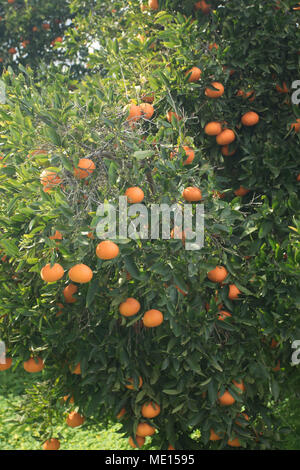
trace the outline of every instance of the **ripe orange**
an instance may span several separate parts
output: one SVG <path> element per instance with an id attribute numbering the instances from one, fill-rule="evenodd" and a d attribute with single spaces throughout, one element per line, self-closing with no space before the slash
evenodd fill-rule
<path id="1" fill-rule="evenodd" d="M 143 201 L 144 197 L 144 193 L 142 189 L 138 187 L 131 187 L 126 190 L 125 195 L 127 198 L 129 203 L 139 203 Z"/>
<path id="2" fill-rule="evenodd" d="M 296 119 L 296 122 L 292 123 L 290 127 L 291 129 L 295 129 L 294 130 L 297 134 L 300 130 L 300 119 Z"/>
<path id="3" fill-rule="evenodd" d="M 9 53 L 10 54 L 15 54 L 17 52 L 16 48 L 12 47 L 11 48 L 10 47 L 8 51 Z"/>
<path id="4" fill-rule="evenodd" d="M 142 114 L 145 119 L 150 120 L 154 113 L 154 108 L 151 104 L 144 102 L 139 106 L 141 111 L 142 111 Z"/>
<path id="5" fill-rule="evenodd" d="M 300 172 L 297 176 L 297 182 L 300 182 Z M 300 127 L 300 124 L 299 125 Z"/>
<path id="6" fill-rule="evenodd" d="M 228 390 L 226 390 L 223 395 L 218 394 L 219 403 L 223 406 L 229 406 L 236 402 L 235 401 L 234 397 L 230 394 Z"/>
<path id="7" fill-rule="evenodd" d="M 205 95 L 210 98 L 217 98 L 221 97 L 224 93 L 224 87 L 221 83 L 217 82 L 212 82 L 211 85 L 212 88 L 207 87 L 205 90 Z"/>
<path id="8" fill-rule="evenodd" d="M 228 298 L 232 300 L 234 300 L 238 298 L 239 294 L 241 294 L 241 291 L 237 288 L 235 284 L 230 284 L 229 287 L 229 291 Z"/>
<path id="9" fill-rule="evenodd" d="M 137 427 L 136 434 L 141 437 L 144 437 L 153 435 L 156 431 L 156 429 L 152 426 L 147 423 L 143 422 L 141 423 L 139 423 Z"/>
<path id="10" fill-rule="evenodd" d="M 141 306 L 139 301 L 133 298 L 127 298 L 126 300 L 119 305 L 119 310 L 120 314 L 126 317 L 129 317 L 137 314 L 140 309 Z"/>
<path id="11" fill-rule="evenodd" d="M 4 371 L 9 369 L 12 365 L 12 358 L 8 357 L 5 357 L 5 362 L 4 364 L 0 363 L 0 371 Z"/>
<path id="12" fill-rule="evenodd" d="M 221 437 L 215 433 L 213 429 L 211 429 L 210 432 L 210 438 L 208 438 L 212 441 L 222 440 L 221 439 Z"/>
<path id="13" fill-rule="evenodd" d="M 99 243 L 96 248 L 96 253 L 97 257 L 103 260 L 110 260 L 116 258 L 119 254 L 119 249 L 118 245 L 113 242 L 109 240 L 106 240 Z"/>
<path id="14" fill-rule="evenodd" d="M 83 179 L 88 177 L 95 169 L 96 168 L 94 163 L 91 159 L 85 158 L 83 158 L 79 160 L 77 168 L 74 169 L 74 176 L 80 179 Z"/>
<path id="15" fill-rule="evenodd" d="M 227 444 L 232 447 L 240 447 L 241 444 L 240 443 L 238 438 L 234 438 L 233 440 L 228 440 Z"/>
<path id="16" fill-rule="evenodd" d="M 182 119 L 181 117 L 176 114 L 176 113 L 172 111 L 168 111 L 166 116 L 168 121 L 171 123 L 172 119 L 172 117 L 173 117 L 178 120 L 178 121 Z"/>
<path id="17" fill-rule="evenodd" d="M 144 404 L 141 409 L 141 413 L 143 417 L 151 419 L 154 418 L 160 414 L 161 409 L 159 405 L 158 404 L 151 401 Z"/>
<path id="18" fill-rule="evenodd" d="M 276 372 L 280 370 L 281 366 L 280 365 L 280 360 L 278 360 L 277 364 L 272 370 Z"/>
<path id="19" fill-rule="evenodd" d="M 64 275 L 64 270 L 62 266 L 60 264 L 56 263 L 51 267 L 50 263 L 46 264 L 41 270 L 40 274 L 42 279 L 46 282 L 52 282 L 60 280 Z"/>
<path id="20" fill-rule="evenodd" d="M 212 50 L 214 47 L 217 51 L 219 47 L 215 42 L 209 45 L 209 50 Z"/>
<path id="21" fill-rule="evenodd" d="M 13 4 L 15 1 L 16 0 L 7 0 L 8 4 Z"/>
<path id="22" fill-rule="evenodd" d="M 234 131 L 233 131 L 230 129 L 224 129 L 221 133 L 216 136 L 216 140 L 217 144 L 222 145 L 220 146 L 225 146 L 230 144 L 234 141 L 236 137 Z"/>
<path id="23" fill-rule="evenodd" d="M 69 398 L 69 404 L 74 404 L 74 398 L 72 395 L 70 398 L 70 395 L 66 395 L 63 397 L 63 401 L 66 402 L 68 401 Z"/>
<path id="24" fill-rule="evenodd" d="M 39 357 L 35 358 L 31 358 L 23 363 L 24 370 L 30 373 L 35 373 L 39 372 L 44 368 L 44 364 L 43 360 Z"/>
<path id="25" fill-rule="evenodd" d="M 128 383 L 129 381 L 130 385 L 129 384 L 125 385 L 127 389 L 134 390 L 134 379 L 132 378 L 130 378 L 128 379 L 127 380 Z M 143 384 L 143 380 L 141 376 L 139 376 L 139 381 L 138 388 L 141 388 Z"/>
<path id="26" fill-rule="evenodd" d="M 129 109 L 129 113 L 127 119 L 130 123 L 133 123 L 139 120 L 142 115 L 142 111 L 140 107 L 134 104 L 131 104 Z"/>
<path id="27" fill-rule="evenodd" d="M 188 82 L 196 82 L 200 79 L 202 72 L 200 68 L 194 66 L 189 70 L 187 71 L 185 75 L 187 76 L 187 75 L 191 74 L 188 80 Z"/>
<path id="28" fill-rule="evenodd" d="M 240 382 L 234 380 L 232 381 L 235 386 L 236 387 L 243 392 L 245 391 L 245 386 L 243 380 Z"/>
<path id="29" fill-rule="evenodd" d="M 66 419 L 66 421 L 67 425 L 73 428 L 80 426 L 84 423 L 85 419 L 84 416 L 83 416 L 78 413 L 74 411 L 70 413 L 69 414 Z"/>
<path id="30" fill-rule="evenodd" d="M 205 0 L 201 0 L 197 2 L 196 2 L 194 6 L 195 10 L 201 10 L 203 14 L 208 14 L 210 13 L 210 9 L 211 5 L 207 4 Z"/>
<path id="31" fill-rule="evenodd" d="M 287 86 L 286 82 L 283 82 L 282 84 L 282 88 L 281 86 L 277 84 L 275 88 L 276 88 L 276 90 L 280 93 L 285 93 L 283 94 L 289 93 L 289 90 Z"/>
<path id="32" fill-rule="evenodd" d="M 209 280 L 216 283 L 220 283 L 224 281 L 226 278 L 228 274 L 228 272 L 225 267 L 221 266 L 216 266 L 216 268 L 212 270 L 207 273 L 207 276 Z"/>
<path id="33" fill-rule="evenodd" d="M 49 239 L 54 240 L 62 240 L 63 238 L 62 234 L 57 230 L 56 230 L 54 235 L 50 236 L 49 235 Z"/>
<path id="34" fill-rule="evenodd" d="M 194 159 L 195 155 L 195 154 L 194 150 L 187 146 L 183 146 L 183 148 L 185 151 L 187 158 L 183 163 L 183 165 L 187 165 L 192 163 Z M 172 151 L 170 154 L 170 155 L 171 160 L 174 156 L 174 154 Z M 178 151 L 178 147 L 176 147 L 175 152 L 176 154 Z"/>
<path id="35" fill-rule="evenodd" d="M 71 373 L 77 375 L 81 375 L 81 367 L 79 362 L 75 367 L 76 368 L 73 368 L 70 366 Z"/>
<path id="36" fill-rule="evenodd" d="M 48 23 L 44 23 L 43 22 L 42 27 L 44 30 L 49 30 L 50 28 L 50 24 Z"/>
<path id="37" fill-rule="evenodd" d="M 204 131 L 207 135 L 211 136 L 215 136 L 219 135 L 222 131 L 222 127 L 220 123 L 215 121 L 214 121 L 207 123 L 204 129 Z"/>
<path id="38" fill-rule="evenodd" d="M 78 287 L 75 285 L 71 283 L 63 290 L 63 294 L 66 302 L 69 303 L 74 303 L 78 300 L 72 295 L 78 291 Z"/>
<path id="39" fill-rule="evenodd" d="M 237 94 L 235 95 L 243 97 L 245 99 L 249 98 L 249 101 L 253 101 L 255 98 L 254 92 L 255 91 L 251 90 L 247 92 L 242 91 L 244 90 L 238 90 Z"/>
<path id="40" fill-rule="evenodd" d="M 239 186 L 241 187 L 234 191 L 234 193 L 236 196 L 242 197 L 249 193 L 250 190 L 243 187 L 243 186 Z"/>
<path id="41" fill-rule="evenodd" d="M 229 312 L 222 310 L 221 309 L 218 316 L 218 320 L 222 321 L 226 320 L 227 317 L 231 317 L 232 316 Z"/>
<path id="42" fill-rule="evenodd" d="M 196 187 L 188 187 L 183 190 L 182 196 L 186 201 L 193 202 L 200 201 L 202 198 L 202 194 L 200 189 Z"/>
<path id="43" fill-rule="evenodd" d="M 227 156 L 231 156 L 235 154 L 236 153 L 236 149 L 232 150 L 229 154 L 229 147 L 230 146 L 226 145 L 222 147 L 221 150 L 222 155 Z"/>
<path id="44" fill-rule="evenodd" d="M 134 448 L 136 448 L 137 446 L 140 448 L 144 445 L 145 441 L 145 438 L 140 436 L 136 435 L 135 439 L 137 443 L 137 445 L 134 442 L 132 437 L 129 437 L 129 441 L 128 441 L 130 446 Z"/>
<path id="45" fill-rule="evenodd" d="M 175 450 L 175 449 L 170 443 L 167 450 Z"/>
<path id="46" fill-rule="evenodd" d="M 32 29 L 33 32 L 37 32 L 38 31 L 38 27 L 36 26 L 35 25 Z"/>
<path id="47" fill-rule="evenodd" d="M 158 10 L 159 8 L 158 0 L 148 0 L 148 5 L 151 10 Z"/>
<path id="48" fill-rule="evenodd" d="M 245 413 L 243 411 L 243 413 L 236 415 L 239 417 L 237 418 L 243 419 L 247 421 L 249 421 L 249 416 Z M 239 421 L 235 421 L 235 425 L 236 424 L 241 427 L 242 425 Z M 242 416 L 243 418 L 240 417 Z"/>
<path id="49" fill-rule="evenodd" d="M 259 119 L 260 119 L 258 114 L 252 111 L 249 111 L 242 116 L 241 120 L 242 124 L 248 127 L 256 125 L 259 121 Z"/>
<path id="50" fill-rule="evenodd" d="M 142 319 L 144 326 L 148 327 L 148 328 L 152 327 L 156 327 L 163 323 L 164 318 L 163 315 L 160 311 L 155 309 L 150 309 L 152 310 L 148 310 L 144 315 Z"/>
<path id="51" fill-rule="evenodd" d="M 61 178 L 57 175 L 57 173 L 52 171 L 46 170 L 45 170 L 41 173 L 40 178 L 40 183 L 48 189 L 53 186 L 60 184 L 62 182 Z"/>
<path id="52" fill-rule="evenodd" d="M 58 450 L 60 448 L 60 444 L 59 440 L 55 438 L 51 438 L 44 442 L 43 446 L 43 450 Z"/>
<path id="53" fill-rule="evenodd" d="M 124 408 L 122 408 L 119 413 L 118 413 L 116 417 L 118 418 L 116 419 L 121 419 L 125 414 L 126 413 L 126 409 Z"/>
<path id="54" fill-rule="evenodd" d="M 93 273 L 92 271 L 87 265 L 83 264 L 77 264 L 70 269 L 68 274 L 71 281 L 79 283 L 85 283 L 89 282 L 92 278 L 93 277 Z"/>

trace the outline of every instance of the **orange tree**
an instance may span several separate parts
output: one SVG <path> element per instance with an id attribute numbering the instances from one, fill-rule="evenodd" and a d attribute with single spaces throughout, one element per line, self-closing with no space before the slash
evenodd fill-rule
<path id="1" fill-rule="evenodd" d="M 85 422 L 102 423 L 119 420 L 132 445 L 143 445 L 145 436 L 151 435 L 155 448 L 195 449 L 240 447 L 251 449 L 276 448 L 285 428 L 275 412 L 277 404 L 297 388 L 296 369 L 291 363 L 292 341 L 299 338 L 299 165 L 297 159 L 299 143 L 299 109 L 292 101 L 292 84 L 297 78 L 299 56 L 294 39 L 298 31 L 298 12 L 291 1 L 250 2 L 244 9 L 238 1 L 224 2 L 188 2 L 164 1 L 146 3 L 115 1 L 114 10 L 100 17 L 104 2 L 84 2 L 91 14 L 77 15 L 78 31 L 69 42 L 86 45 L 94 37 L 94 47 L 87 60 L 92 73 L 70 87 L 64 74 L 49 72 L 48 83 L 37 81 L 30 69 L 16 76 L 10 70 L 3 75 L 8 99 L 1 107 L 1 266 L 1 336 L 14 366 L 41 373 L 47 381 L 41 387 L 41 399 L 30 419 L 42 420 L 40 440 L 56 438 L 51 429 L 52 413 L 61 412 L 61 397 L 69 395 L 74 401 L 67 423 L 74 427 Z M 148 208 L 153 203 L 205 204 L 204 248 L 192 251 L 185 250 L 184 234 L 175 225 L 168 240 L 114 239 L 103 245 L 97 237 L 98 205 L 106 200 L 117 206 L 119 196 L 127 193 L 129 202 L 140 201 Z M 75 13 L 81 2 L 72 2 Z"/>
<path id="2" fill-rule="evenodd" d="M 46 61 L 49 65 L 50 61 L 66 62 L 65 35 L 65 31 L 69 28 L 71 32 L 74 27 L 72 20 L 74 15 L 70 10 L 70 1 L 62 2 L 55 0 L 41 2 L 36 0 L 1 0 L 0 5 L 0 33 L 1 37 L 0 52 L 0 71 L 11 65 L 14 69 L 18 64 L 27 65 L 36 68 L 40 66 L 42 61 Z M 74 70 L 78 71 L 80 67 L 73 60 L 72 67 Z"/>

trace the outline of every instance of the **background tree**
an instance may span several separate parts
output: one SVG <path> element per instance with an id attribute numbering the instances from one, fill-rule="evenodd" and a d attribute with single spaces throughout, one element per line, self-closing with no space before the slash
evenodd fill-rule
<path id="1" fill-rule="evenodd" d="M 74 28 L 72 21 L 74 16 L 70 10 L 70 1 L 63 2 L 56 0 L 45 1 L 41 2 L 37 0 L 16 0 L 14 1 L 2 0 L 0 6 L 0 34 L 1 38 L 0 51 L 0 71 L 11 65 L 16 71 L 18 63 L 23 66 L 27 65 L 33 68 L 39 68 L 42 62 L 46 62 L 48 65 L 52 62 L 67 63 L 66 58 L 66 52 L 64 43 L 65 39 L 65 30 Z"/>

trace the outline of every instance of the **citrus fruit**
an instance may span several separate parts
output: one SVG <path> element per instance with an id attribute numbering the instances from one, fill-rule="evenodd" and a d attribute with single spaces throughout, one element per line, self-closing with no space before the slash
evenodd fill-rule
<path id="1" fill-rule="evenodd" d="M 228 298 L 232 300 L 234 300 L 238 298 L 239 294 L 241 294 L 241 291 L 237 288 L 235 284 L 230 284 L 229 287 L 229 291 Z"/>
<path id="2" fill-rule="evenodd" d="M 79 264 L 75 265 L 70 269 L 68 274 L 71 281 L 79 283 L 85 283 L 89 282 L 92 278 L 93 277 L 93 273 L 92 271 L 87 265 L 83 264 Z"/>
<path id="3" fill-rule="evenodd" d="M 222 131 L 222 127 L 220 123 L 215 121 L 214 121 L 207 123 L 204 129 L 204 131 L 207 135 L 211 136 L 215 136 L 219 135 Z"/>
<path id="4" fill-rule="evenodd" d="M 253 126 L 257 124 L 259 122 L 259 118 L 260 119 L 258 114 L 252 111 L 249 111 L 242 116 L 241 120 L 242 124 L 249 127 L 249 126 Z"/>
<path id="5" fill-rule="evenodd" d="M 128 380 L 126 381 L 130 383 L 124 386 L 129 389 L 132 390 L 136 389 L 134 387 L 134 380 L 133 378 L 128 378 L 130 379 L 126 379 Z M 139 376 L 139 381 L 138 388 L 141 388 L 143 384 L 143 380 L 141 376 Z"/>
<path id="6" fill-rule="evenodd" d="M 113 242 L 109 240 L 104 240 L 97 245 L 96 249 L 96 253 L 97 257 L 103 260 L 110 260 L 116 258 L 119 254 L 119 249 L 118 245 Z"/>
<path id="7" fill-rule="evenodd" d="M 60 264 L 56 263 L 52 266 L 52 268 L 50 264 L 45 265 L 41 270 L 40 274 L 42 279 L 46 282 L 54 282 L 61 279 L 64 275 L 64 270 L 63 268 Z"/>
<path id="8" fill-rule="evenodd" d="M 217 82 L 212 82 L 211 85 L 211 87 L 207 87 L 205 90 L 205 95 L 210 98 L 217 98 L 221 97 L 224 93 L 224 87 L 221 83 Z"/>
<path id="9" fill-rule="evenodd" d="M 70 412 L 72 413 L 69 413 L 66 419 L 66 424 L 71 427 L 74 428 L 80 426 L 84 423 L 85 419 L 83 416 L 78 413 L 74 411 Z"/>
<path id="10" fill-rule="evenodd" d="M 215 266 L 217 267 L 207 273 L 207 276 L 209 280 L 216 283 L 220 283 L 224 281 L 226 278 L 228 274 L 228 272 L 225 267 L 221 266 Z"/>
<path id="11" fill-rule="evenodd" d="M 86 158 L 83 158 L 79 160 L 77 168 L 74 169 L 74 176 L 80 179 L 82 179 L 86 178 L 91 174 L 92 174 L 96 167 L 95 166 L 94 162 L 90 159 Z"/>
<path id="12" fill-rule="evenodd" d="M 140 436 L 136 435 L 135 439 L 137 443 L 137 446 L 134 442 L 134 441 L 132 437 L 129 437 L 129 441 L 128 441 L 130 446 L 134 448 L 136 448 L 138 446 L 140 448 L 144 445 L 145 441 L 145 438 Z"/>
<path id="13" fill-rule="evenodd" d="M 211 429 L 210 432 L 210 438 L 208 438 L 212 441 L 222 440 L 221 439 L 221 437 L 215 433 L 213 429 Z"/>
<path id="14" fill-rule="evenodd" d="M 202 72 L 200 68 L 194 66 L 189 70 L 187 71 L 185 75 L 187 76 L 187 75 L 191 74 L 189 78 L 188 77 L 188 82 L 196 82 L 200 79 Z"/>
<path id="15" fill-rule="evenodd" d="M 136 430 L 136 434 L 141 437 L 144 437 L 153 435 L 156 431 L 156 429 L 152 426 L 147 423 L 143 422 L 141 423 L 139 423 Z"/>
<path id="16" fill-rule="evenodd" d="M 55 438 L 51 438 L 44 442 L 43 446 L 43 450 L 58 450 L 60 448 L 60 444 L 59 440 Z"/>
<path id="17" fill-rule="evenodd" d="M 231 144 L 236 138 L 234 131 L 233 131 L 230 129 L 224 129 L 223 131 L 216 136 L 216 141 L 218 145 L 225 146 Z"/>
<path id="18" fill-rule="evenodd" d="M 141 413 L 143 417 L 151 419 L 159 415 L 161 410 L 160 406 L 158 404 L 151 401 L 144 404 L 141 409 Z"/>
<path id="19" fill-rule="evenodd" d="M 236 402 L 235 401 L 234 397 L 230 394 L 228 390 L 226 390 L 223 395 L 218 394 L 218 398 L 219 402 L 222 406 L 229 406 Z"/>
<path id="20" fill-rule="evenodd" d="M 140 309 L 141 306 L 139 301 L 134 298 L 127 298 L 126 300 L 119 305 L 119 310 L 120 314 L 126 317 L 129 317 L 137 314 Z"/>
<path id="21" fill-rule="evenodd" d="M 1 363 L 0 361 L 0 371 L 4 371 L 9 369 L 12 365 L 12 358 L 8 357 L 5 357 L 5 363 Z"/>
<path id="22" fill-rule="evenodd" d="M 160 325 L 163 321 L 164 318 L 162 313 L 159 310 L 153 309 L 149 310 L 144 314 L 144 315 L 142 319 L 144 326 L 148 327 L 148 328 L 152 327 L 156 327 Z"/>
<path id="23" fill-rule="evenodd" d="M 44 368 L 44 364 L 43 360 L 39 357 L 35 358 L 31 358 L 23 363 L 24 370 L 30 373 L 34 373 L 39 372 Z"/>
<path id="24" fill-rule="evenodd" d="M 200 189 L 195 187 L 188 187 L 183 190 L 182 196 L 186 201 L 191 202 L 196 202 L 201 200 L 202 198 L 202 194 Z"/>
<path id="25" fill-rule="evenodd" d="M 144 193 L 142 189 L 138 187 L 129 187 L 125 192 L 125 196 L 127 196 L 128 202 L 131 203 L 139 203 L 143 201 L 144 197 Z"/>

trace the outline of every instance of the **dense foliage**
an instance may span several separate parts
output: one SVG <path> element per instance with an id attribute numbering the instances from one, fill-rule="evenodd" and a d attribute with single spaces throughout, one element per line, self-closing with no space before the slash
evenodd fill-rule
<path id="1" fill-rule="evenodd" d="M 113 421 L 122 408 L 127 409 L 121 421 L 128 436 L 134 436 L 139 422 L 146 421 L 157 428 L 152 443 L 164 449 L 170 444 L 177 449 L 230 448 L 227 444 L 238 437 L 238 444 L 247 449 L 276 448 L 285 428 L 272 406 L 291 393 L 299 393 L 295 366 L 291 365 L 292 341 L 300 338 L 299 305 L 300 246 L 299 241 L 299 131 L 293 124 L 300 118 L 299 107 L 291 102 L 292 83 L 299 78 L 298 27 L 299 14 L 292 1 L 249 1 L 245 7 L 238 0 L 212 2 L 208 10 L 196 9 L 193 1 L 159 1 L 159 10 L 143 8 L 137 0 L 106 2 L 73 1 L 72 6 L 78 28 L 68 35 L 70 57 L 86 56 L 89 71 L 82 80 L 70 81 L 68 73 L 48 71 L 47 81 L 38 79 L 31 69 L 14 74 L 11 68 L 3 73 L 7 95 L 6 103 L 0 106 L 0 142 L 3 159 L 0 164 L 0 207 L 2 262 L 0 266 L 0 332 L 16 367 L 32 355 L 44 359 L 49 400 L 43 398 L 30 412 L 43 417 L 50 400 L 60 400 L 63 395 L 74 395 L 75 408 L 91 422 Z M 181 192 L 190 185 L 201 189 L 205 213 L 205 242 L 202 250 L 186 251 L 181 240 L 114 240 L 120 248 L 120 256 L 106 262 L 96 257 L 98 205 L 106 200 L 118 205 L 118 198 L 131 186 L 139 186 L 145 193 L 143 204 L 184 202 Z M 79 262 L 93 269 L 92 281 L 80 285 L 69 304 L 62 292 L 69 283 L 67 271 Z M 225 155 L 214 136 L 208 136 L 204 129 L 210 121 L 234 131 L 234 138 Z M 139 105 L 154 92 L 154 115 L 128 124 L 129 105 Z M 47 263 L 60 263 L 66 272 L 60 281 L 46 284 L 39 273 Z M 119 306 L 128 296 L 139 300 L 141 308 L 137 315 L 125 319 L 119 312 Z M 141 319 L 148 309 L 159 309 L 165 318 L 161 326 L 146 328 Z M 82 157 L 89 157 L 96 167 L 87 178 L 80 179 L 74 170 Z M 159 404 L 162 412 L 151 421 L 141 416 L 141 407 L 149 399 Z M 229 274 L 222 284 L 210 281 L 206 274 L 217 266 L 225 266 Z M 48 192 L 41 183 L 40 175 L 44 169 L 59 174 Z M 208 97 L 205 91 L 214 81 L 224 85 L 224 94 L 216 99 Z M 250 111 L 258 114 L 259 122 L 252 126 L 242 124 L 241 118 Z M 183 165 L 184 145 L 195 150 L 195 158 L 190 165 Z M 227 389 L 236 402 L 222 407 L 218 399 Z M 193 66 L 202 70 L 200 79 L 192 83 L 187 73 Z M 241 292 L 237 299 L 229 299 L 229 286 L 234 284 Z M 40 433 L 42 441 L 51 435 L 51 427 L 45 425 Z M 232 316 L 220 321 L 220 304 Z M 216 442 L 210 440 L 212 428 L 221 439 Z M 135 390 L 127 390 L 128 378 L 133 378 Z M 57 230 L 63 235 L 61 240 L 50 239 Z M 77 375 L 71 372 L 79 362 L 82 373 Z M 241 186 L 247 190 L 244 195 L 234 194 Z M 182 118 L 166 118 L 170 110 Z M 243 393 L 232 381 L 245 384 Z M 176 157 L 169 158 L 178 146 L 180 150 Z"/>

